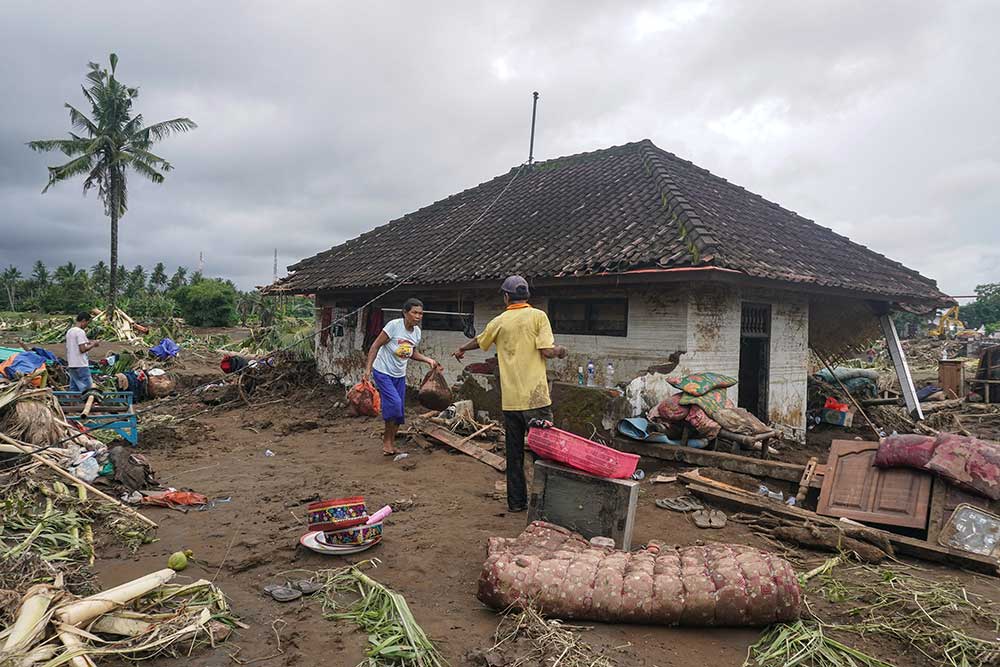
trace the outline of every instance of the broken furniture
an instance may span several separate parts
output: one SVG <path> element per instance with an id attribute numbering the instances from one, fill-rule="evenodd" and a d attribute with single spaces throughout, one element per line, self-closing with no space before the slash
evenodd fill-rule
<path id="1" fill-rule="evenodd" d="M 654 542 L 633 554 L 591 544 L 580 535 L 553 524 L 537 521 L 530 524 L 517 538 L 491 538 L 478 585 L 478 600 L 497 610 L 533 605 L 543 614 L 555 618 L 668 625 L 705 626 L 756 626 L 798 619 L 802 592 L 790 563 L 772 554 L 745 545 L 719 544 L 674 547 Z"/>
<path id="2" fill-rule="evenodd" d="M 112 430 L 135 447 L 138 443 L 138 431 L 137 418 L 133 411 L 133 397 L 131 392 L 121 391 L 94 393 L 90 395 L 66 391 L 53 391 L 68 421 L 88 429 Z M 89 400 L 96 397 L 96 401 Z"/>
<path id="3" fill-rule="evenodd" d="M 634 480 L 612 479 L 591 475 L 572 468 L 548 461 L 539 460 L 534 463 L 534 471 L 529 496 L 528 521 L 546 521 L 560 525 L 579 533 L 588 539 L 599 536 L 612 538 L 618 548 L 626 550 L 630 549 L 640 483 Z"/>
<path id="4" fill-rule="evenodd" d="M 871 442 L 838 440 L 832 443 L 816 513 L 827 516 L 842 517 L 878 524 L 923 529 L 927 524 L 932 478 L 930 474 L 906 468 L 876 468 L 874 462 L 879 444 Z"/>
<path id="5" fill-rule="evenodd" d="M 758 495 L 707 479 L 687 483 L 688 491 L 705 501 L 718 505 L 756 514 L 766 513 L 795 520 L 841 527 L 843 522 L 805 509 L 771 501 Z M 922 540 L 870 527 L 863 528 L 884 536 L 892 546 L 897 555 L 904 555 L 931 561 L 944 563 L 1000 577 L 1000 569 L 997 559 L 952 548 L 945 547 Z"/>
<path id="6" fill-rule="evenodd" d="M 982 396 L 986 404 L 1000 403 L 1000 346 L 993 346 L 982 350 L 975 379 L 971 383 Z"/>
<path id="7" fill-rule="evenodd" d="M 964 359 L 943 359 L 938 361 L 938 380 L 937 384 L 945 391 L 949 398 L 963 398 L 965 395 L 965 376 Z"/>

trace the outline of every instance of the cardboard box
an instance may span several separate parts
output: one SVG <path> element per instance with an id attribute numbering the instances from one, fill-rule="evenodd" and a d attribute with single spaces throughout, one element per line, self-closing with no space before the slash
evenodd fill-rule
<path id="1" fill-rule="evenodd" d="M 824 409 L 822 415 L 822 422 L 838 426 L 849 427 L 853 424 L 854 411 L 853 410 L 845 412 L 831 409 Z"/>

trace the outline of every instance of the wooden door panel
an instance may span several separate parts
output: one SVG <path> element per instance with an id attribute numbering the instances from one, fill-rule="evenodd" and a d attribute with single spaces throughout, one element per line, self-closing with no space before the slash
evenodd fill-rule
<path id="1" fill-rule="evenodd" d="M 834 441 L 831 446 L 828 468 L 821 491 L 817 513 L 828 516 L 841 517 L 881 524 L 917 528 L 926 528 L 932 479 L 929 474 L 909 469 L 880 469 L 873 466 L 878 443 L 857 441 Z"/>
<path id="2" fill-rule="evenodd" d="M 872 458 L 867 452 L 853 452 L 839 456 L 835 462 L 831 459 L 830 463 L 834 478 L 842 481 L 831 488 L 829 506 L 840 510 L 851 511 L 864 511 L 870 503 L 872 477 L 870 473 Z"/>

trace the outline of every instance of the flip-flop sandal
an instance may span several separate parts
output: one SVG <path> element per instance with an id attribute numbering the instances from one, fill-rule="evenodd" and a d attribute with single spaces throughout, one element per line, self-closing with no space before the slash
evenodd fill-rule
<path id="1" fill-rule="evenodd" d="M 727 523 L 727 517 L 721 510 L 711 510 L 708 515 L 709 523 L 711 528 L 723 528 Z"/>
<path id="2" fill-rule="evenodd" d="M 383 453 L 382 451 L 383 456 L 395 456 L 399 454 L 400 452 L 396 450 L 395 450 L 391 452 L 387 452 L 383 450 Z"/>
<path id="3" fill-rule="evenodd" d="M 300 591 L 285 585 L 276 585 L 278 586 L 264 588 L 271 588 L 271 590 L 267 591 L 274 600 L 284 603 L 293 601 L 302 597 L 303 593 Z"/>
<path id="4" fill-rule="evenodd" d="M 691 516 L 696 526 L 705 529 L 712 527 L 711 523 L 710 514 L 708 511 L 702 509 L 694 512 Z"/>
<path id="5" fill-rule="evenodd" d="M 307 580 L 300 580 L 291 582 L 290 587 L 300 592 L 305 595 L 311 595 L 323 589 L 324 585 L 318 582 Z"/>
<path id="6" fill-rule="evenodd" d="M 675 498 L 655 499 L 655 505 L 662 509 L 668 509 L 679 512 L 689 512 L 704 509 L 703 505 L 696 499 L 690 496 L 683 496 Z"/>

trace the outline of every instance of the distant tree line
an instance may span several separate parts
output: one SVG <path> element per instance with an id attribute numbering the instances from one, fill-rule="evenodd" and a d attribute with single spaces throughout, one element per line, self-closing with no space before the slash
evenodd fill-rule
<path id="1" fill-rule="evenodd" d="M 258 291 L 240 292 L 230 280 L 204 277 L 199 270 L 189 274 L 186 267 L 179 266 L 169 275 L 163 262 L 158 262 L 150 272 L 140 265 L 130 268 L 119 266 L 117 283 L 120 290 L 117 305 L 138 321 L 159 320 L 172 317 L 182 317 L 191 326 L 230 326 L 237 323 L 270 325 L 279 316 L 311 317 L 313 313 L 312 300 L 302 297 L 292 297 L 279 300 L 262 296 Z M 0 311 L 31 313 L 72 313 L 106 307 L 111 276 L 109 267 L 102 259 L 87 270 L 69 262 L 51 270 L 40 260 L 35 262 L 29 275 L 25 276 L 18 267 L 11 265 L 0 273 Z"/>

